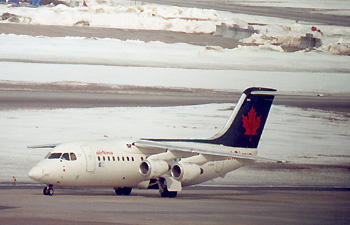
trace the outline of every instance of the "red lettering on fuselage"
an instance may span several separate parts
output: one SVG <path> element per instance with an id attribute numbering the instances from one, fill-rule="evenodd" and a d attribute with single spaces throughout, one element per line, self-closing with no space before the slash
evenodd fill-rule
<path id="1" fill-rule="evenodd" d="M 113 152 L 103 151 L 105 150 L 99 150 L 101 151 L 97 151 L 96 154 L 99 155 L 113 155 Z"/>

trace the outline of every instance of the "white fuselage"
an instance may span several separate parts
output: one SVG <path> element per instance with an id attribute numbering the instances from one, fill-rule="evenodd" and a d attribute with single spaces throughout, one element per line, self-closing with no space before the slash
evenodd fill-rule
<path id="1" fill-rule="evenodd" d="M 130 187 L 143 189 L 148 188 L 150 180 L 144 177 L 139 170 L 141 162 L 151 155 L 153 152 L 145 152 L 124 139 L 120 141 L 75 142 L 58 145 L 51 153 L 58 153 L 56 158 L 46 158 L 33 167 L 29 174 L 31 178 L 41 183 L 58 186 L 85 187 Z M 194 179 L 187 182 L 182 182 L 182 186 L 192 185 L 204 182 L 220 176 L 223 177 L 227 173 L 241 167 L 246 163 L 250 163 L 253 161 L 230 158 L 219 161 L 210 161 L 205 163 L 201 166 L 203 173 Z M 255 149 L 241 149 L 240 154 L 256 155 L 257 153 Z M 62 157 L 65 152 L 70 156 L 68 160 Z M 177 161 L 174 160 L 168 164 L 173 164 Z M 57 156 L 62 153 L 60 157 Z"/>

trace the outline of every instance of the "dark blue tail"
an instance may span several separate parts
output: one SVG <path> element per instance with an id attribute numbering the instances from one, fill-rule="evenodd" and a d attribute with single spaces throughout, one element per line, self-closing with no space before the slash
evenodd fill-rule
<path id="1" fill-rule="evenodd" d="M 245 90 L 242 95 L 230 117 L 223 129 L 213 137 L 209 139 L 147 139 L 152 141 L 181 142 L 191 142 L 215 144 L 233 147 L 252 148 L 257 148 L 261 136 L 273 101 L 276 90 L 275 89 L 265 88 L 253 87 Z"/>

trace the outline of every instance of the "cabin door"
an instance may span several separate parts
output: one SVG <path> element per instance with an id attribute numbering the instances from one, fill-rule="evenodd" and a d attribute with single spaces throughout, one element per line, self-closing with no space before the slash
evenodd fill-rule
<path id="1" fill-rule="evenodd" d="M 95 156 L 92 150 L 89 146 L 84 145 L 82 146 L 81 147 L 85 155 L 86 159 L 86 171 L 89 172 L 94 172 L 95 170 Z"/>

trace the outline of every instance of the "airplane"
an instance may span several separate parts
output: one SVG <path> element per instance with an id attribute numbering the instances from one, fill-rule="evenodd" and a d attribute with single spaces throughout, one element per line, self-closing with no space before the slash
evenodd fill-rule
<path id="1" fill-rule="evenodd" d="M 251 164 L 258 160 L 280 163 L 285 161 L 257 157 L 257 148 L 273 101 L 276 94 L 276 89 L 257 87 L 252 87 L 245 90 L 242 95 L 222 130 L 211 138 L 205 139 L 158 139 L 142 138 L 138 140 L 110 140 L 84 141 L 36 146 L 28 146 L 28 148 L 54 148 L 51 152 L 31 169 L 28 174 L 31 179 L 47 185 L 43 190 L 43 194 L 50 196 L 54 194 L 53 186 L 66 187 L 109 187 L 114 188 L 116 195 L 131 195 L 132 188 L 147 189 L 159 189 L 161 197 L 174 198 L 183 187 L 202 183 L 218 177 L 223 177 L 228 173 L 245 165 Z"/>

